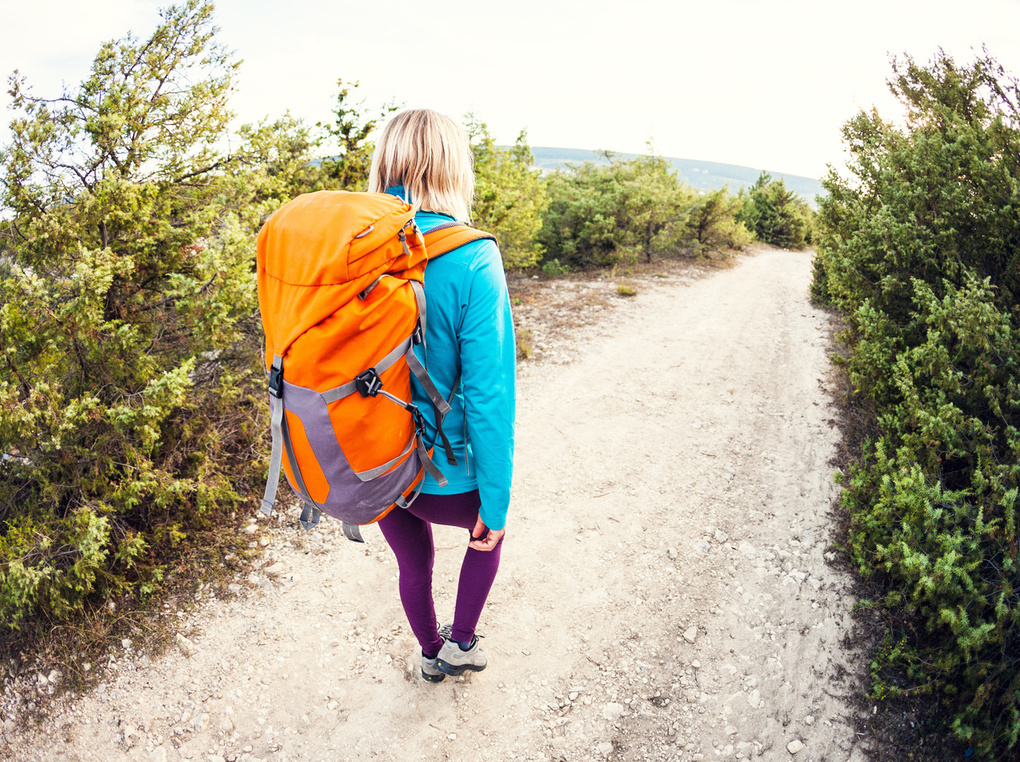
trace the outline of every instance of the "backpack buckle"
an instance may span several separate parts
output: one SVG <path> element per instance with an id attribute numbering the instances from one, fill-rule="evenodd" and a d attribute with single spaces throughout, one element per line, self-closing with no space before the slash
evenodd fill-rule
<path id="1" fill-rule="evenodd" d="M 411 413 L 417 432 L 424 435 L 426 423 L 423 415 L 419 409 L 414 404 L 410 404 L 404 407 Z"/>
<path id="2" fill-rule="evenodd" d="M 269 377 L 268 387 L 270 394 L 278 399 L 282 399 L 283 368 L 274 365 L 270 370 Z"/>
<path id="3" fill-rule="evenodd" d="M 354 380 L 358 391 L 363 397 L 376 396 L 382 388 L 382 382 L 374 366 L 356 376 Z"/>
<path id="4" fill-rule="evenodd" d="M 415 346 L 422 343 L 424 339 L 423 335 L 420 320 L 416 326 L 415 330 L 412 335 L 412 341 Z"/>

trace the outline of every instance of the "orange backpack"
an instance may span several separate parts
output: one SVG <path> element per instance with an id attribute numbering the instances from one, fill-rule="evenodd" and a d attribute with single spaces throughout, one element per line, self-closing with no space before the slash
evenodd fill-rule
<path id="1" fill-rule="evenodd" d="M 425 470 L 442 486 L 447 482 L 433 462 L 423 437 L 427 423 L 412 401 L 410 373 L 414 373 L 434 405 L 437 430 L 451 464 L 456 463 L 441 424 L 451 405 L 438 391 L 413 349 L 425 339 L 427 314 L 423 285 L 426 261 L 472 241 L 492 236 L 456 223 L 443 224 L 423 237 L 414 223 L 414 209 L 398 197 L 383 193 L 321 191 L 300 196 L 273 213 L 258 235 L 258 298 L 265 335 L 272 427 L 272 453 L 262 512 L 272 514 L 281 468 L 304 503 L 300 524 L 307 530 L 317 524 L 320 512 L 342 520 L 347 537 L 362 542 L 358 526 L 379 520 L 395 507 L 406 507 L 417 497 Z"/>

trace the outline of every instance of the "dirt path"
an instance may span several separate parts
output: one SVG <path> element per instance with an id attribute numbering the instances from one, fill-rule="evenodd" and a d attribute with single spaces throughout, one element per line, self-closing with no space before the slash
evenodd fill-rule
<path id="1" fill-rule="evenodd" d="M 367 547 L 346 543 L 335 524 L 309 535 L 292 528 L 293 514 L 281 519 L 268 537 L 268 567 L 250 576 L 254 594 L 208 604 L 182 622 L 180 648 L 154 664 L 128 650 L 116 658 L 108 683 L 61 712 L 36 738 L 8 738 L 22 759 L 241 760 L 471 760 L 858 759 L 836 677 L 850 604 L 844 579 L 825 564 L 830 502 L 836 495 L 827 464 L 835 442 L 822 381 L 827 372 L 827 317 L 807 302 L 811 255 L 768 249 L 703 279 L 673 276 L 639 282 L 639 296 L 618 306 L 569 360 L 524 363 L 521 369 L 516 478 L 503 565 L 480 626 L 491 665 L 485 672 L 431 686 L 419 680 L 417 650 L 398 603 L 394 561 L 376 528 L 366 532 Z M 450 531 L 437 533 L 437 605 L 442 619 L 450 618 L 463 537 Z"/>

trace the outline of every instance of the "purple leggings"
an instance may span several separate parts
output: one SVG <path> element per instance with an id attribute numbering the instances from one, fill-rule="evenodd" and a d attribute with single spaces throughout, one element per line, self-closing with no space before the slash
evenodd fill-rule
<path id="1" fill-rule="evenodd" d="M 399 593 L 409 624 L 424 653 L 431 656 L 439 652 L 443 642 L 437 631 L 437 622 L 432 594 L 432 573 L 435 554 L 431 523 L 466 528 L 470 534 L 477 520 L 480 501 L 478 491 L 474 491 L 451 495 L 420 494 L 408 510 L 395 508 L 379 522 L 380 529 L 396 557 L 399 570 Z M 468 641 L 473 637 L 477 623 L 498 569 L 502 542 L 502 538 L 492 551 L 483 551 L 467 548 L 461 568 L 452 633 L 453 640 Z"/>

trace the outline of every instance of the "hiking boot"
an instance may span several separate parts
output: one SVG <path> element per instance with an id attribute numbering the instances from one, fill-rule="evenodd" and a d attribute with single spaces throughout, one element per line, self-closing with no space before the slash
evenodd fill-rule
<path id="1" fill-rule="evenodd" d="M 436 665 L 437 657 L 428 658 L 423 651 L 422 656 L 421 673 L 424 680 L 433 683 L 441 682 L 445 678 L 446 674 L 439 670 Z M 444 624 L 438 628 L 438 633 L 441 639 L 445 642 L 451 637 L 452 629 L 452 624 Z"/>
<path id="2" fill-rule="evenodd" d="M 446 674 L 437 668 L 437 661 L 438 657 L 428 658 L 423 651 L 421 665 L 421 675 L 424 680 L 431 683 L 437 683 L 445 680 Z"/>
<path id="3" fill-rule="evenodd" d="M 487 665 L 487 658 L 485 652 L 480 648 L 478 635 L 474 635 L 472 639 L 470 646 L 467 650 L 462 649 L 457 641 L 450 639 L 446 640 L 436 659 L 436 668 L 447 675 L 458 676 L 467 670 L 474 671 L 483 671 Z"/>

